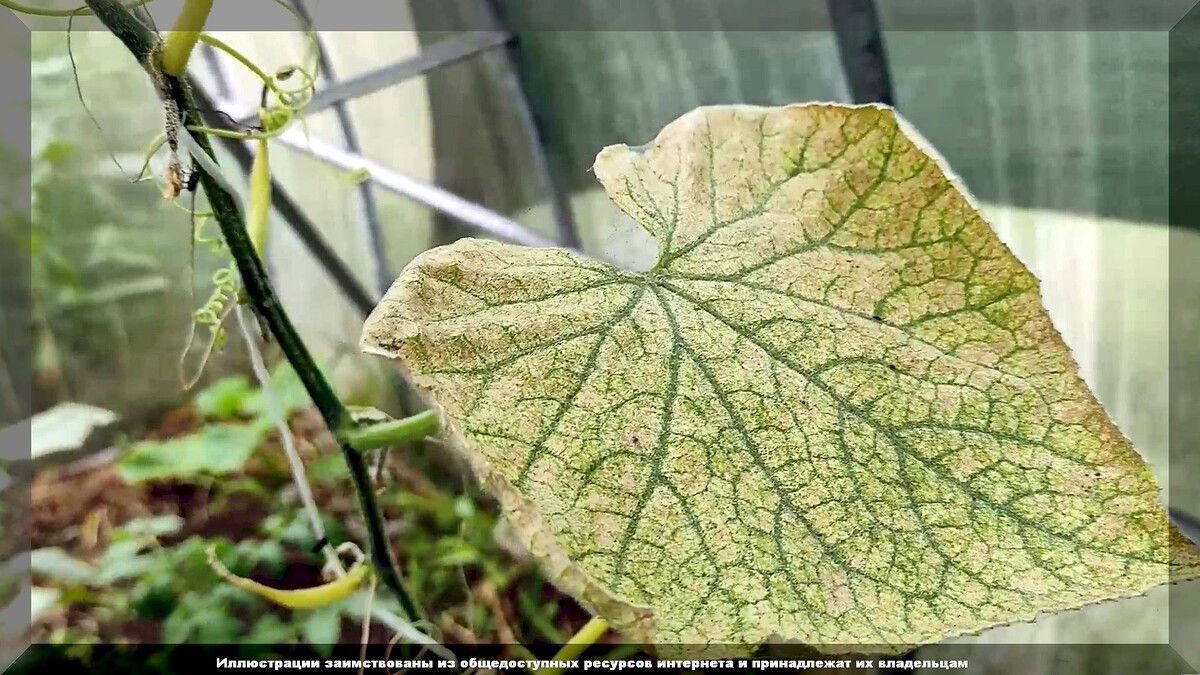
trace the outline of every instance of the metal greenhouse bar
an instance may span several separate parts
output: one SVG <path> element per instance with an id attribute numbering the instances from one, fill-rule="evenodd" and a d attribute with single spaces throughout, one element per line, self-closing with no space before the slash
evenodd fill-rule
<path id="1" fill-rule="evenodd" d="M 375 289 L 378 296 L 384 294 L 395 278 L 385 250 L 386 245 L 380 220 L 378 206 L 371 184 L 367 181 L 357 184 L 363 218 L 366 229 L 368 247 L 371 252 L 375 269 Z M 334 88 L 339 83 L 322 36 L 315 29 L 310 15 L 302 0 L 292 0 L 292 4 L 306 25 L 306 29 L 313 32 L 319 60 L 319 75 Z M 339 100 L 332 103 L 346 148 L 352 152 L 361 154 L 362 150 L 357 131 L 343 101 Z"/>

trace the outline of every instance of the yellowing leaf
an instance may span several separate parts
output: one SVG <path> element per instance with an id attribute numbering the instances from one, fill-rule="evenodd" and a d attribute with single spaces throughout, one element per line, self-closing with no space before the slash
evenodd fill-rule
<path id="1" fill-rule="evenodd" d="M 217 555 L 214 548 L 210 547 L 207 551 L 208 563 L 215 573 L 230 584 L 259 596 L 281 606 L 293 609 L 308 609 L 326 606 L 349 597 L 362 583 L 367 577 L 370 571 L 370 565 L 363 561 L 356 562 L 345 575 L 332 581 L 313 587 L 301 589 L 277 589 L 259 583 L 251 579 L 235 575 L 226 568 Z"/>
<path id="2" fill-rule="evenodd" d="M 772 639 L 799 640 L 824 651 L 891 651 L 1145 591 L 1160 584 L 1200 575 L 1200 555 L 1169 525 L 1151 472 L 1078 377 L 1076 364 L 1040 303 L 1037 281 L 1005 247 L 933 153 L 890 109 L 819 104 L 778 108 L 714 107 L 695 110 L 667 126 L 649 146 L 604 148 L 593 167 L 612 200 L 657 240 L 659 262 L 647 274 L 621 271 L 560 249 L 533 249 L 469 239 L 423 253 L 408 266 L 364 326 L 363 349 L 395 359 L 444 416 L 445 435 L 498 497 L 515 529 L 561 588 L 581 599 L 630 639 L 659 643 L 754 645 Z"/>

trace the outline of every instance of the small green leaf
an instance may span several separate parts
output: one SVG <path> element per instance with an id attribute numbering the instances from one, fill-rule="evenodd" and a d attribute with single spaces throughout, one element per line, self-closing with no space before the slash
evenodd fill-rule
<path id="1" fill-rule="evenodd" d="M 207 607 L 195 616 L 194 633 L 191 641 L 202 644 L 217 644 L 246 641 L 243 637 L 244 631 L 240 622 L 229 610 L 226 605 Z M 292 631 L 286 631 L 285 635 L 290 637 Z M 277 640 L 269 640 L 273 645 Z"/>
<path id="2" fill-rule="evenodd" d="M 270 380 L 272 391 L 284 415 L 288 416 L 311 405 L 311 399 L 298 376 L 287 362 L 282 362 L 272 371 Z M 266 398 L 261 390 L 256 390 L 245 399 L 242 408 L 242 413 L 249 416 L 266 416 L 269 412 Z"/>
<path id="3" fill-rule="evenodd" d="M 332 646 L 339 642 L 342 620 L 341 603 L 317 608 L 309 611 L 301 626 L 301 632 L 304 640 L 321 651 L 323 656 L 328 654 Z"/>
<path id="4" fill-rule="evenodd" d="M 274 496 L 272 490 L 258 478 L 253 476 L 242 475 L 227 477 L 222 484 L 222 492 L 225 497 L 236 495 L 251 497 L 263 501 L 270 501 Z"/>
<path id="5" fill-rule="evenodd" d="M 182 479 L 204 474 L 218 475 L 239 471 L 267 432 L 265 425 L 224 423 L 204 426 L 193 434 L 166 441 L 144 441 L 134 446 L 119 462 L 119 472 L 126 481 L 137 482 L 159 479 Z"/>
<path id="6" fill-rule="evenodd" d="M 71 156 L 75 149 L 71 142 L 63 140 L 54 140 L 47 144 L 41 153 L 41 157 L 53 165 L 61 165 Z"/>
<path id="7" fill-rule="evenodd" d="M 255 622 L 250 634 L 242 641 L 252 644 L 286 644 L 293 641 L 295 634 L 294 627 L 281 621 L 275 614 L 267 614 Z"/>
<path id="8" fill-rule="evenodd" d="M 197 596 L 184 596 L 178 606 L 166 618 L 162 623 L 162 644 L 184 644 L 192 634 L 197 622 L 195 611 L 198 605 Z"/>
<path id="9" fill-rule="evenodd" d="M 59 404 L 53 408 L 38 414 L 33 418 L 30 432 L 32 445 L 30 455 L 34 459 L 55 453 L 78 450 L 84 446 L 90 436 L 97 430 L 113 424 L 118 420 L 117 414 L 102 408 L 70 402 Z"/>
<path id="10" fill-rule="evenodd" d="M 100 566 L 96 581 L 102 584 L 109 584 L 124 580 L 137 578 L 141 576 L 154 566 L 154 561 L 150 556 L 140 557 L 118 558 L 109 562 L 105 562 Z"/>
<path id="11" fill-rule="evenodd" d="M 437 547 L 436 563 L 443 567 L 456 567 L 473 564 L 479 561 L 480 557 L 478 550 L 467 542 L 452 538 L 448 538 L 439 541 Z"/>
<path id="12" fill-rule="evenodd" d="M 35 574 L 54 581 L 71 584 L 87 584 L 95 580 L 97 569 L 91 565 L 73 557 L 61 548 L 49 547 L 30 551 L 31 571 Z"/>
<path id="13" fill-rule="evenodd" d="M 183 527 L 184 521 L 181 517 L 174 515 L 156 516 L 139 518 L 126 522 L 120 529 L 132 537 L 157 537 L 175 534 Z"/>
<path id="14" fill-rule="evenodd" d="M 286 554 L 281 542 L 272 539 L 264 540 L 245 540 L 239 543 L 235 548 L 240 560 L 244 560 L 248 569 L 260 566 L 265 567 L 264 571 L 274 576 L 284 571 Z"/>
<path id="15" fill-rule="evenodd" d="M 193 402 L 196 410 L 207 419 L 224 420 L 234 418 L 242 412 L 250 398 L 255 395 L 255 390 L 245 376 L 238 375 L 223 378 L 215 382 L 196 395 Z"/>
<path id="16" fill-rule="evenodd" d="M 1037 280 L 1002 243 L 933 150 L 888 107 L 816 104 L 771 108 L 732 106 L 698 109 L 671 123 L 647 146 L 612 146 L 599 153 L 593 170 L 612 200 L 656 240 L 658 261 L 649 272 L 624 271 L 562 249 L 534 249 L 468 238 L 425 252 L 410 263 L 363 326 L 363 350 L 392 358 L 444 415 L 443 437 L 496 495 L 522 541 L 561 588 L 583 600 L 633 643 L 755 646 L 769 639 L 795 640 L 828 652 L 871 649 L 890 652 L 1110 599 L 1140 595 L 1160 584 L 1200 576 L 1200 555 L 1168 522 L 1152 472 L 1080 379 L 1073 358 L 1041 304 Z"/>
<path id="17" fill-rule="evenodd" d="M 308 467 L 307 474 L 311 481 L 319 483 L 326 483 L 348 478 L 350 474 L 344 457 L 339 453 L 330 453 L 319 458 Z"/>
<path id="18" fill-rule="evenodd" d="M 178 600 L 174 580 L 171 575 L 161 572 L 140 578 L 129 593 L 130 606 L 136 616 L 143 618 L 162 619 L 170 615 L 175 608 Z"/>
<path id="19" fill-rule="evenodd" d="M 263 525 L 262 529 L 267 536 L 278 540 L 283 544 L 291 548 L 302 550 L 311 549 L 317 542 L 307 518 L 297 512 L 293 517 L 287 518 L 281 517 Z M 336 540 L 332 533 L 328 533 L 330 540 Z"/>
<path id="20" fill-rule="evenodd" d="M 115 537 L 113 541 L 103 552 L 98 562 L 99 566 L 104 567 L 115 562 L 133 559 L 140 556 L 148 544 L 145 539 L 133 537 L 121 532 L 124 536 L 119 538 Z"/>

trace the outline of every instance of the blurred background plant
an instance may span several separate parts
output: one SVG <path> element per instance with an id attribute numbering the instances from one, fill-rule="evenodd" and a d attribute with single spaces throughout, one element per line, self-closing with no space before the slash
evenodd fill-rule
<path id="1" fill-rule="evenodd" d="M 144 130 L 158 124 L 159 113 L 151 106 L 97 106 L 92 117 L 80 101 L 85 92 L 145 91 L 144 74 L 130 71 L 125 55 L 110 49 L 100 33 L 81 31 L 71 34 L 48 32 L 34 34 L 31 69 L 34 116 L 30 142 L 32 227 L 27 231 L 31 263 L 35 410 L 63 400 L 95 403 L 135 415 L 181 400 L 177 375 L 167 368 L 142 369 L 144 362 L 166 363 L 182 349 L 188 309 L 193 300 L 189 217 L 183 210 L 165 202 L 156 190 L 133 182 L 143 163 L 141 148 L 149 142 Z M 205 279 L 212 262 L 200 251 L 195 278 Z M 68 50 L 68 41 L 84 65 L 77 66 Z"/>
<path id="2" fill-rule="evenodd" d="M 32 568 L 42 594 L 36 638 L 59 644 L 134 642 L 151 643 L 310 644 L 315 654 L 326 654 L 332 643 L 359 642 L 362 607 L 348 600 L 312 610 L 283 610 L 220 580 L 207 565 L 204 551 L 212 543 L 232 572 L 281 588 L 302 588 L 320 583 L 322 560 L 298 499 L 260 390 L 239 374 L 214 381 L 142 439 L 122 442 L 116 461 L 40 473 L 33 486 Z M 390 487 L 381 497 L 394 540 L 404 543 L 401 561 L 414 596 L 425 607 L 434 608 L 432 631 L 450 643 L 507 642 L 531 646 L 561 643 L 587 619 L 586 614 L 547 585 L 534 568 L 508 547 L 495 515 L 461 490 L 435 485 L 420 467 L 425 453 L 419 449 L 402 460 L 389 453 L 378 467 Z M 272 389 L 288 416 L 332 542 L 365 538 L 344 463 L 290 368 L 281 365 L 273 374 Z M 395 631 L 383 625 L 373 627 L 372 641 L 388 643 Z M 394 602 L 377 596 L 374 601 L 393 608 Z"/>

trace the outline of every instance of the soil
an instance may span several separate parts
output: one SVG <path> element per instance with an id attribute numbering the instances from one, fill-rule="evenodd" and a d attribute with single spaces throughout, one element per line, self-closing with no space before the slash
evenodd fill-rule
<path id="1" fill-rule="evenodd" d="M 245 491 L 219 495 L 219 484 L 211 488 L 190 483 L 165 481 L 134 485 L 126 483 L 110 464 L 71 474 L 55 469 L 44 470 L 33 477 L 29 529 L 32 548 L 56 546 L 81 559 L 93 558 L 105 549 L 111 530 L 134 518 L 167 514 L 180 516 L 185 522 L 179 533 L 160 540 L 167 547 L 193 536 L 208 538 L 221 537 L 234 541 L 257 536 L 260 524 L 276 507 Z M 87 606 L 71 606 L 48 623 L 57 625 L 94 626 L 100 639 L 156 643 L 161 627 L 156 620 L 123 618 L 98 627 Z M 321 572 L 303 550 L 290 555 L 282 578 L 255 578 L 262 583 L 279 588 L 304 588 L 322 583 Z M 293 418 L 291 426 L 302 456 L 330 447 L 331 439 L 316 411 L 303 411 Z M 547 583 L 543 585 L 544 602 L 558 604 L 559 610 L 554 622 L 564 635 L 572 634 L 587 622 L 589 615 Z M 145 438 L 164 440 L 191 432 L 201 421 L 192 409 L 185 407 L 167 412 Z M 476 595 L 488 596 L 489 610 L 506 624 L 518 621 L 514 608 L 517 602 L 514 590 L 523 583 L 520 579 L 501 592 L 476 589 Z M 323 509 L 333 513 L 346 513 L 351 520 L 358 506 L 355 497 L 317 486 L 316 496 Z M 280 487 L 290 479 L 285 466 L 256 460 L 247 465 L 247 473 L 264 484 Z M 503 636 L 477 635 L 453 625 L 443 635 L 447 644 L 496 641 Z M 361 638 L 361 627 L 347 622 L 341 639 L 356 644 Z M 387 643 L 392 637 L 392 630 L 373 625 L 370 641 Z M 466 575 L 472 586 L 485 581 L 473 574 Z M 220 508 L 207 508 L 219 497 Z M 262 453 L 273 458 L 282 453 Z"/>

